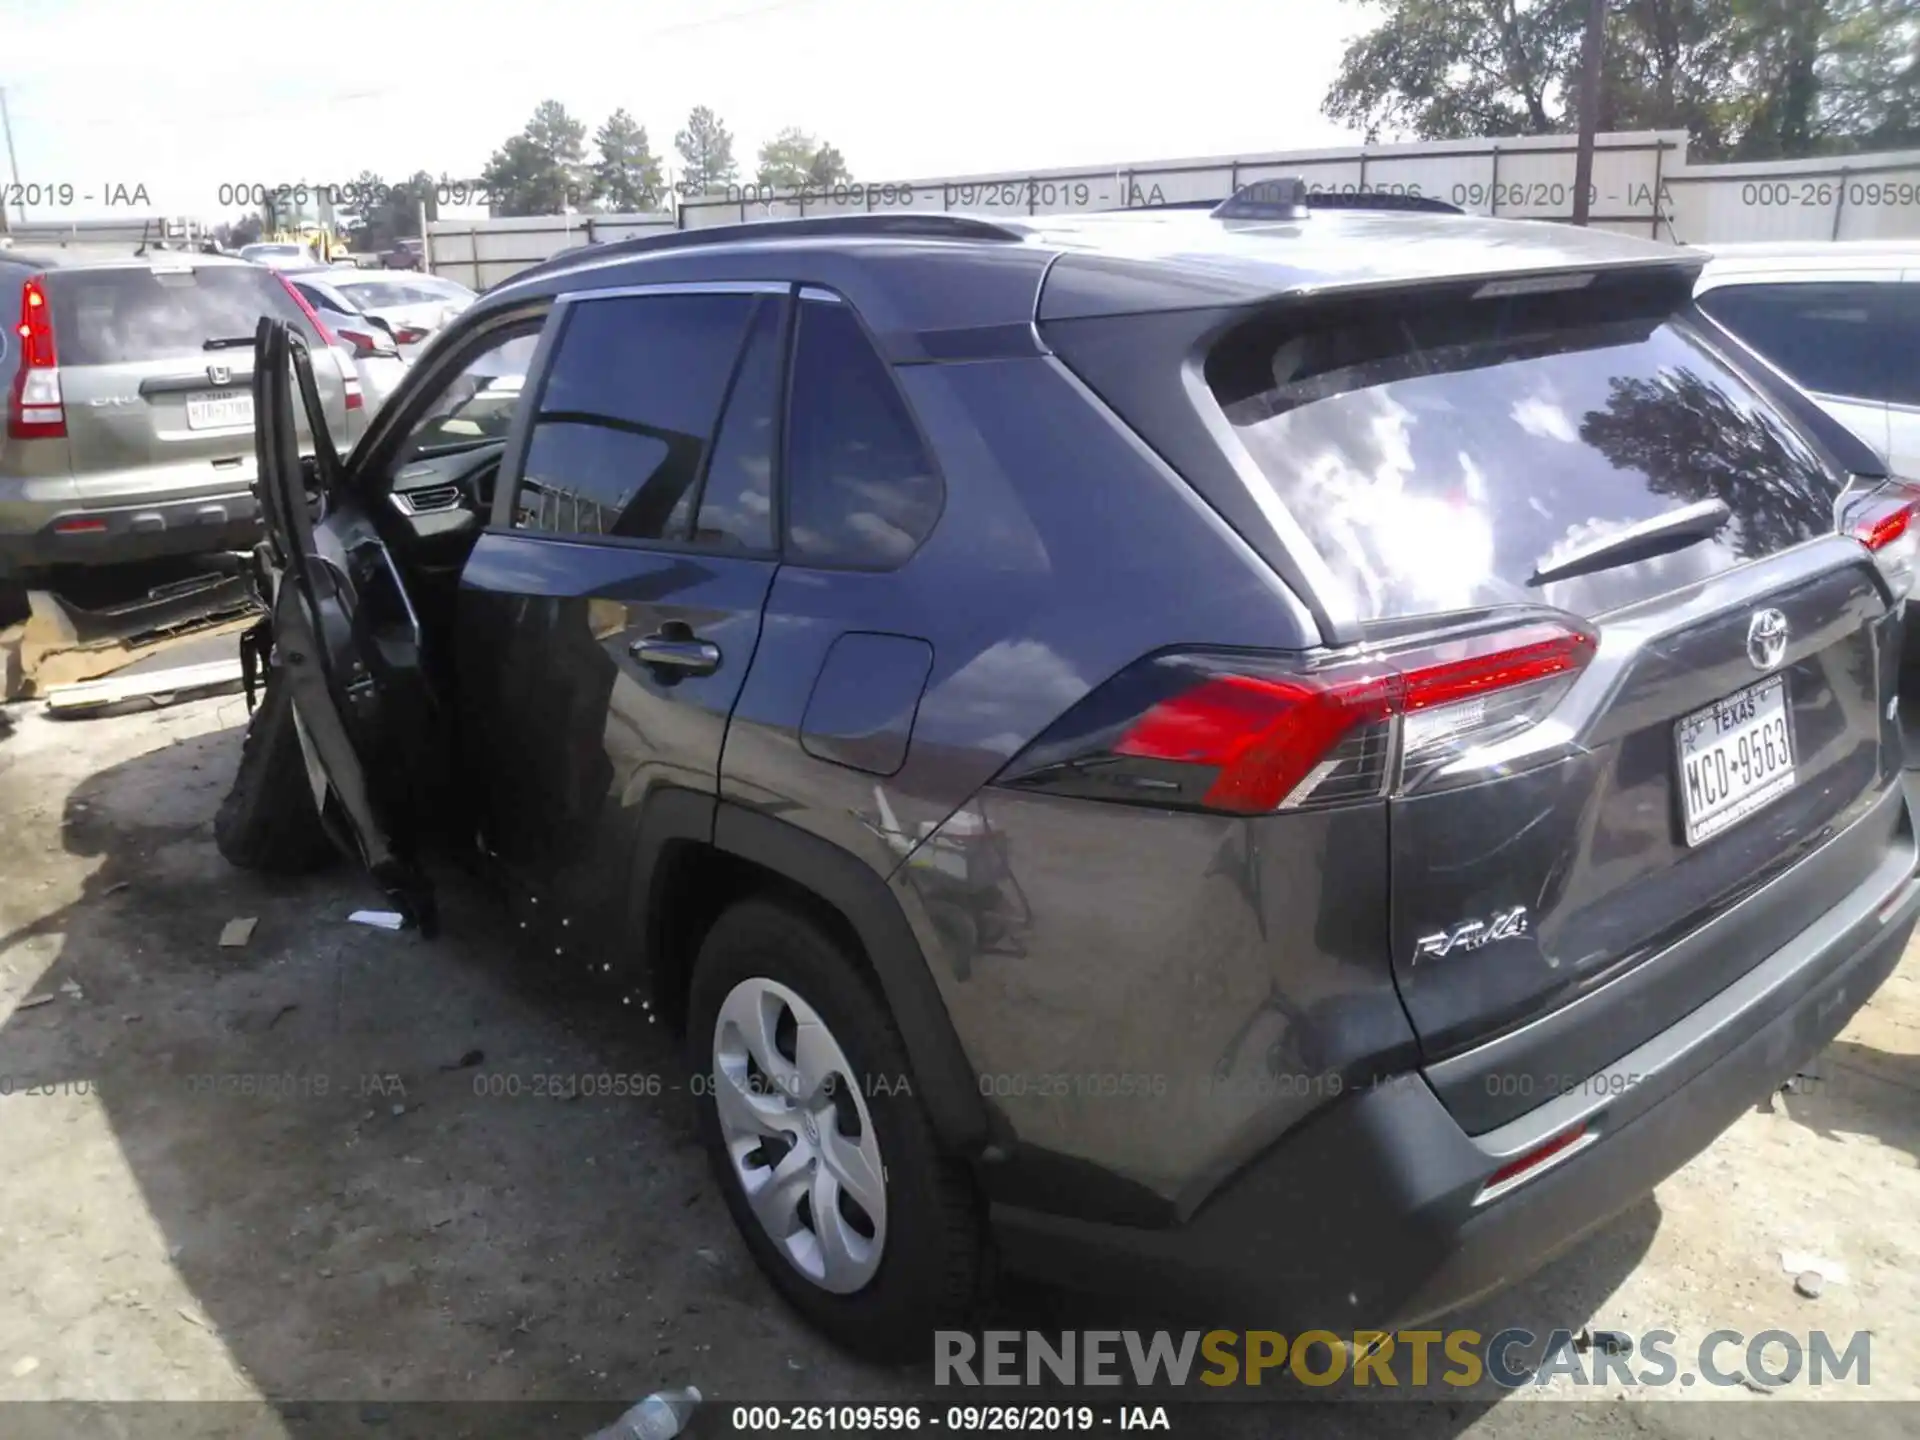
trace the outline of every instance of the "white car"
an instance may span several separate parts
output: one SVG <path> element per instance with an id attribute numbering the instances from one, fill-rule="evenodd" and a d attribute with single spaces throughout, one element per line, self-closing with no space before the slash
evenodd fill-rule
<path id="1" fill-rule="evenodd" d="M 258 242 L 242 246 L 237 252 L 238 258 L 279 270 L 300 269 L 315 266 L 321 263 L 316 250 L 310 245 L 291 242 Z"/>
<path id="2" fill-rule="evenodd" d="M 475 292 L 449 279 L 413 271 L 381 270 L 353 270 L 329 275 L 330 285 L 359 311 L 383 319 L 394 332 L 402 357 L 410 361 L 435 333 L 475 301 Z"/>
<path id="3" fill-rule="evenodd" d="M 1710 317 L 1731 330 L 1879 453 L 1895 474 L 1920 479 L 1920 240 L 1708 245 L 1712 258 L 1695 287 L 1696 300 Z"/>

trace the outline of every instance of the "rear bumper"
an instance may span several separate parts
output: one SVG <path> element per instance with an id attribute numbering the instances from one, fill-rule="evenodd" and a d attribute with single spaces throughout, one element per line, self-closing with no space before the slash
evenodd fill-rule
<path id="1" fill-rule="evenodd" d="M 1253 1322 L 1287 1331 L 1401 1326 L 1435 1317 L 1524 1277 L 1646 1195 L 1834 1037 L 1896 966 L 1920 913 L 1920 886 L 1910 825 L 1904 839 L 1854 891 L 1735 983 L 1589 1080 L 1489 1134 L 1469 1137 L 1419 1074 L 1403 1076 L 1332 1104 L 1247 1168 L 1178 1228 L 1148 1229 L 1083 1222 L 1001 1206 L 993 1213 L 1008 1267 L 1096 1290 L 1119 1283 L 1206 1305 L 1208 1324 Z M 1597 1138 L 1498 1198 L 1475 1204 L 1489 1177 L 1503 1165 L 1582 1124 Z"/>
<path id="2" fill-rule="evenodd" d="M 59 565 L 100 565 L 165 556 L 250 548 L 260 534 L 258 503 L 250 489 L 183 500 L 101 507 L 73 503 L 49 507 L 35 530 L 0 531 L 0 575 Z"/>

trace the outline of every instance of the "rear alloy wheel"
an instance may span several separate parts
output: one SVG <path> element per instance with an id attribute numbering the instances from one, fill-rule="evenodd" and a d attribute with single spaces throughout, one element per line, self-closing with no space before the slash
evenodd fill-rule
<path id="1" fill-rule="evenodd" d="M 961 1326 L 981 1294 L 987 1263 L 982 1210 L 966 1165 L 942 1153 L 913 1087 L 902 1043 L 883 999 L 861 968 L 808 914 L 773 903 L 750 899 L 721 915 L 701 947 L 689 995 L 688 1052 L 699 1129 L 730 1211 L 750 1252 L 775 1287 L 818 1328 L 855 1353 L 886 1361 L 925 1357 L 933 1329 Z"/>
<path id="2" fill-rule="evenodd" d="M 878 1271 L 886 1240 L 885 1172 L 871 1114 L 842 1049 L 821 1017 L 789 987 L 760 976 L 738 982 L 722 1003 L 714 1033 L 714 1091 L 719 1127 L 734 1177 L 758 1223 L 788 1262 L 811 1282 L 835 1294 L 854 1294 Z"/>

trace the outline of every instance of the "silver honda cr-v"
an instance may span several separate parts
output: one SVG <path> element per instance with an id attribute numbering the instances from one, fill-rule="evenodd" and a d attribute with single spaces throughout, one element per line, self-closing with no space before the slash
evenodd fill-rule
<path id="1" fill-rule="evenodd" d="M 258 536 L 251 378 L 254 328 L 264 313 L 304 328 L 309 324 L 279 278 L 264 267 L 198 253 L 74 262 L 0 249 L 0 311 L 17 310 L 18 320 L 0 333 L 0 383 L 7 397 L 6 427 L 0 439 L 0 582 L 27 583 L 50 569 L 248 547 Z M 333 441 L 344 450 L 365 425 L 359 384 L 315 334 L 316 369 Z"/>

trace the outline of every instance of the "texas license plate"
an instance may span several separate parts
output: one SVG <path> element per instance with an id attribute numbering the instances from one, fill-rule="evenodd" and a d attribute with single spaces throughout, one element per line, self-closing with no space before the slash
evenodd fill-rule
<path id="1" fill-rule="evenodd" d="M 254 423 L 252 394 L 248 391 L 232 390 L 195 393 L 186 399 L 187 426 L 194 430 L 249 427 Z"/>
<path id="2" fill-rule="evenodd" d="M 1749 815 L 1793 787 L 1795 775 L 1785 676 L 1775 676 L 1682 718 L 1675 725 L 1678 772 L 1686 845 L 1697 845 Z"/>

